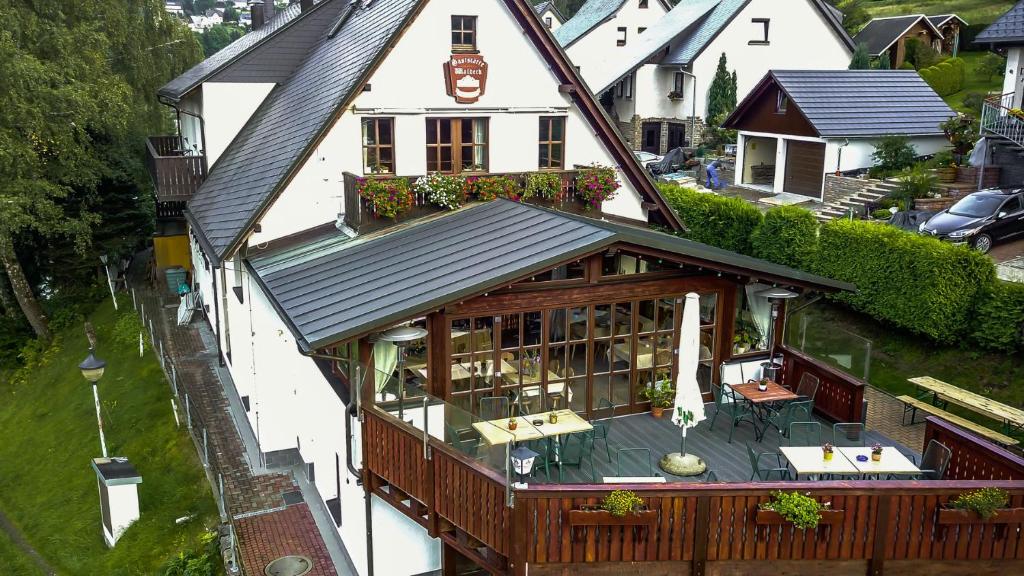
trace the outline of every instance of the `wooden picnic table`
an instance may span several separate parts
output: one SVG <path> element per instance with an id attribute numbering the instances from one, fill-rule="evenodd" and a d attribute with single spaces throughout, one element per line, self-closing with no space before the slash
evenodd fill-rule
<path id="1" fill-rule="evenodd" d="M 952 385 L 928 376 L 922 376 L 907 379 L 919 388 L 931 393 L 933 397 L 933 405 L 936 401 L 949 402 L 1003 423 L 1004 431 L 1008 433 L 1015 429 L 1024 429 L 1024 410 L 1007 405 L 978 394 Z"/>

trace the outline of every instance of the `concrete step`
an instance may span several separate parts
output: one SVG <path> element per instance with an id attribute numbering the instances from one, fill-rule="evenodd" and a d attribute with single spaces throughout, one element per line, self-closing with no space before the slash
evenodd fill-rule
<path id="1" fill-rule="evenodd" d="M 870 188 L 859 193 L 858 196 L 868 198 L 874 201 L 882 198 L 888 195 L 889 191 L 875 188 Z"/>

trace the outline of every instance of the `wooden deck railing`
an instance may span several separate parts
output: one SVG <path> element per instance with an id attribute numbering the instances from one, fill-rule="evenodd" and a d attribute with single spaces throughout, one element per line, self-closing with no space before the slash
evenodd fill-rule
<path id="1" fill-rule="evenodd" d="M 189 200 L 205 179 L 206 175 L 206 160 L 204 155 L 185 155 L 181 149 L 181 142 L 179 136 L 152 136 L 147 139 L 147 167 L 154 183 L 157 202 L 181 202 Z"/>
<path id="2" fill-rule="evenodd" d="M 836 422 L 861 422 L 864 415 L 863 410 L 864 390 L 868 384 L 862 380 L 807 356 L 788 347 L 782 346 L 785 359 L 784 375 L 786 383 L 794 389 L 804 373 L 810 373 L 818 377 L 820 383 L 815 398 L 814 409 Z"/>
<path id="3" fill-rule="evenodd" d="M 946 479 L 959 480 L 967 479 L 972 480 L 1024 480 L 1024 458 L 947 422 L 935 416 L 927 416 L 926 422 L 924 445 L 933 439 L 950 448 L 952 455 L 946 475 Z"/>
<path id="4" fill-rule="evenodd" d="M 999 525 L 981 523 L 941 524 L 937 510 L 964 491 L 993 486 L 1009 491 L 1012 507 L 1024 507 L 1024 460 L 933 418 L 928 418 L 927 438 L 937 438 L 954 451 L 948 481 L 851 481 L 712 484 L 536 485 L 514 490 L 514 506 L 508 504 L 505 477 L 432 437 L 428 439 L 430 458 L 424 457 L 422 432 L 373 406 L 364 409 L 365 467 L 368 489 L 422 525 L 428 532 L 496 574 L 554 574 L 578 572 L 618 573 L 624 562 L 646 563 L 659 573 L 703 575 L 716 572 L 759 573 L 764 561 L 787 562 L 788 574 L 817 574 L 832 571 L 880 576 L 888 564 L 896 574 L 935 570 L 945 573 L 971 573 L 980 566 L 1005 565 L 1005 574 L 1024 567 L 1024 522 Z M 830 504 L 835 517 L 813 530 L 799 530 L 787 524 L 758 524 L 757 509 L 775 490 L 800 491 Z M 572 525 L 570 511 L 596 504 L 615 488 L 635 491 L 654 514 L 649 524 L 638 526 Z"/>
<path id="5" fill-rule="evenodd" d="M 402 222 L 444 211 L 429 201 L 426 194 L 413 191 L 413 206 L 395 219 L 378 217 L 370 203 L 359 195 L 360 182 L 368 178 L 386 179 L 391 178 L 405 178 L 412 185 L 419 176 L 360 176 L 345 172 L 343 176 L 345 223 L 354 230 L 363 233 L 385 228 L 397 222 Z M 584 210 L 584 205 L 576 196 L 576 171 L 557 171 L 561 178 L 561 191 L 555 199 L 550 201 L 531 199 L 525 201 L 569 212 L 580 212 Z M 485 178 L 503 176 L 509 177 L 522 184 L 528 173 L 489 173 L 472 177 Z"/>
<path id="6" fill-rule="evenodd" d="M 529 565 L 529 574 L 556 574 L 565 566 L 620 562 L 678 562 L 677 574 L 718 573 L 710 565 L 729 567 L 731 573 L 765 573 L 755 561 L 807 561 L 805 565 L 787 564 L 789 574 L 821 574 L 831 570 L 819 561 L 860 561 L 860 569 L 843 565 L 843 573 L 881 574 L 886 561 L 914 561 L 920 573 L 932 566 L 941 571 L 941 561 L 1003 561 L 1024 559 L 1024 534 L 1021 523 L 1000 528 L 990 524 L 939 525 L 938 508 L 964 491 L 994 485 L 1010 491 L 1012 507 L 1024 507 L 1024 482 L 944 482 L 882 481 L 878 482 L 816 482 L 657 486 L 648 485 L 614 486 L 634 490 L 657 516 L 649 526 L 571 526 L 569 512 L 582 506 L 597 504 L 613 487 L 583 486 L 536 487 L 516 492 L 514 556 Z M 787 524 L 759 524 L 756 519 L 758 506 L 767 501 L 774 490 L 798 490 L 830 504 L 839 517 L 812 530 L 801 530 Z M 972 569 L 967 563 L 959 565 L 968 572 Z"/>

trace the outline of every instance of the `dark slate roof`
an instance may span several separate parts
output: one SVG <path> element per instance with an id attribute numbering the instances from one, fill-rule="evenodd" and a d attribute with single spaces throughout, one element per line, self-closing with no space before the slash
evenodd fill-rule
<path id="1" fill-rule="evenodd" d="M 922 14 L 872 19 L 864 27 L 853 39 L 856 45 L 864 43 L 867 47 L 870 55 L 876 56 L 887 50 L 907 30 L 922 19 L 936 34 L 941 35 L 928 20 L 926 16 Z"/>
<path id="2" fill-rule="evenodd" d="M 288 28 L 301 14 L 300 4 L 294 3 L 278 13 L 259 30 L 251 31 L 166 84 L 158 90 L 158 94 L 176 101 L 208 79 Z"/>
<path id="3" fill-rule="evenodd" d="M 317 9 L 309 12 L 306 18 L 315 19 L 321 30 L 316 43 L 300 68 L 285 84 L 274 88 L 212 168 L 208 177 L 189 203 L 187 216 L 198 230 L 201 240 L 217 259 L 223 258 L 236 240 L 251 224 L 310 146 L 329 125 L 332 117 L 393 39 L 420 0 L 378 0 L 368 5 L 350 5 L 346 0 L 327 0 Z M 327 34 L 347 13 L 347 18 L 334 36 Z"/>
<path id="4" fill-rule="evenodd" d="M 772 70 L 763 82 L 775 80 L 815 129 L 821 137 L 871 137 L 889 135 L 923 136 L 943 134 L 938 125 L 956 114 L 914 70 L 842 70 L 830 71 L 810 70 L 784 71 Z M 746 104 L 762 92 L 758 86 L 743 102 L 726 124 L 737 118 Z"/>
<path id="5" fill-rule="evenodd" d="M 1001 44 L 1024 44 L 1024 0 L 1022 0 L 975 37 L 974 43 Z"/>
<path id="6" fill-rule="evenodd" d="M 352 239 L 338 233 L 299 246 L 248 258 L 252 273 L 287 322 L 303 349 L 310 350 L 375 330 L 515 280 L 574 257 L 596 252 L 615 242 L 625 242 L 686 255 L 730 271 L 751 271 L 782 280 L 833 290 L 853 290 L 852 286 L 654 231 L 577 216 L 504 200 L 498 200 L 424 220 L 380 234 Z"/>
<path id="7" fill-rule="evenodd" d="M 946 14 L 927 16 L 928 21 L 937 29 L 952 19 L 955 19 L 960 21 L 962 25 L 967 25 L 969 24 L 956 14 L 950 13 L 951 14 Z"/>

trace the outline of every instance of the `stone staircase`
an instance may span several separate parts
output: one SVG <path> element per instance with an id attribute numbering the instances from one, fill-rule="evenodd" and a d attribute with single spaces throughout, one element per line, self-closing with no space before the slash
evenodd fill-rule
<path id="1" fill-rule="evenodd" d="M 848 217 L 852 209 L 855 213 L 864 213 L 866 206 L 892 193 L 898 186 L 898 181 L 894 179 L 887 179 L 883 181 L 878 181 L 863 190 L 828 203 L 823 204 L 815 210 L 816 217 L 822 224 L 837 218 Z"/>

